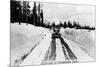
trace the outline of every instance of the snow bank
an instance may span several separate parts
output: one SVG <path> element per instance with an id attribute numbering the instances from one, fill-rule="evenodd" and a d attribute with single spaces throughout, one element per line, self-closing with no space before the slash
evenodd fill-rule
<path id="1" fill-rule="evenodd" d="M 88 53 L 88 55 L 95 59 L 95 31 L 83 30 L 81 30 L 77 29 L 79 30 L 67 28 L 64 30 L 64 28 L 62 32 L 61 30 L 62 37 L 63 36 L 69 40 L 71 40 L 79 44 L 78 46 L 82 49 L 87 53 Z"/>
<path id="2" fill-rule="evenodd" d="M 32 25 L 27 25 L 23 23 L 20 25 L 17 23 L 13 23 L 15 24 L 11 24 L 11 31 L 10 29 L 11 33 L 10 31 L 11 44 L 10 42 L 11 48 L 11 64 L 13 64 L 16 59 L 22 56 L 24 55 L 22 54 L 24 54 L 28 51 L 35 45 L 39 43 L 42 39 L 44 35 L 44 29 L 39 27 L 35 27 Z"/>

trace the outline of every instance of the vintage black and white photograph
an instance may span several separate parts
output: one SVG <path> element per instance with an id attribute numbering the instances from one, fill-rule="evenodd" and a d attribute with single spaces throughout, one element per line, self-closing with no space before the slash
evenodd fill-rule
<path id="1" fill-rule="evenodd" d="M 92 5 L 74 4 L 50 2 L 33 1 L 25 0 L 10 0 L 10 65 L 13 66 L 23 66 L 42 65 L 61 64 L 76 63 L 89 62 L 93 62 L 96 60 L 95 49 L 96 51 L 95 45 L 95 33 L 96 29 L 95 12 L 95 7 L 96 6 Z"/>

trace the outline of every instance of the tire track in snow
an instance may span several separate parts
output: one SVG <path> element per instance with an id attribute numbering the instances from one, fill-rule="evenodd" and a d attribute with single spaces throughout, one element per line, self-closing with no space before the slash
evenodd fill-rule
<path id="1" fill-rule="evenodd" d="M 69 46 L 72 51 L 73 53 L 74 51 L 74 53 L 77 57 L 77 62 L 83 62 L 90 61 L 94 61 L 91 57 L 80 48 L 77 44 L 77 43 L 74 42 L 66 39 L 67 38 L 62 37 L 69 45 Z"/>
<path id="2" fill-rule="evenodd" d="M 56 58 L 56 40 L 54 39 L 53 38 L 50 44 L 50 46 L 44 57 L 44 60 L 42 61 L 54 61 Z"/>
<path id="3" fill-rule="evenodd" d="M 61 40 L 57 38 L 56 41 L 57 41 L 56 44 L 56 61 L 65 61 L 64 51 L 63 50 L 62 45 L 60 41 Z"/>
<path id="4" fill-rule="evenodd" d="M 46 52 L 45 56 L 44 57 L 43 61 L 47 61 L 48 62 L 57 60 L 56 61 L 65 61 L 66 60 L 66 61 L 74 61 L 74 60 L 77 60 L 77 58 L 74 53 L 71 51 L 70 47 L 68 45 L 64 40 L 62 37 L 57 39 L 52 39 L 49 49 Z M 58 41 L 56 42 L 56 40 Z M 61 50 L 59 51 L 59 50 Z M 61 52 L 60 52 L 61 51 Z"/>
<path id="5" fill-rule="evenodd" d="M 68 54 L 67 51 L 63 45 L 62 44 L 62 48 L 64 53 L 65 60 L 69 60 Z"/>
<path id="6" fill-rule="evenodd" d="M 61 44 L 66 48 L 68 55 L 71 60 L 76 60 L 77 58 L 74 53 L 73 53 L 68 45 L 61 36 L 60 38 Z"/>

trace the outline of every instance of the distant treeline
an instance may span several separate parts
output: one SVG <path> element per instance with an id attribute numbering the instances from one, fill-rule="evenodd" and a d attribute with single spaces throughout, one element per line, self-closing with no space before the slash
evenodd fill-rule
<path id="1" fill-rule="evenodd" d="M 95 30 L 95 27 L 92 27 L 88 25 L 84 25 L 78 24 L 80 23 L 75 21 L 71 22 L 69 19 L 68 21 L 64 21 L 64 23 L 60 22 L 60 24 L 59 25 L 55 25 L 55 23 L 52 24 L 52 26 L 54 26 L 66 28 L 68 27 L 69 28 L 82 29 Z M 48 27 L 50 27 L 49 24 Z"/>
<path id="2" fill-rule="evenodd" d="M 12 11 L 10 11 L 11 13 L 10 12 L 11 16 L 10 20 L 11 18 L 11 23 L 19 22 L 17 23 L 21 24 L 22 23 L 31 24 L 35 26 L 39 26 L 47 28 L 56 27 L 60 27 L 67 28 L 67 27 L 71 28 L 82 29 L 95 30 L 95 27 L 91 27 L 87 25 L 81 26 L 79 23 L 79 22 L 74 21 L 72 25 L 71 21 L 66 21 L 63 23 L 61 22 L 57 25 L 55 25 L 56 22 L 51 23 L 53 24 L 46 24 L 44 23 L 43 10 L 40 3 L 38 3 L 38 6 L 36 2 L 34 2 L 32 10 L 30 10 L 30 8 L 29 1 L 21 1 L 11 0 L 10 7 L 11 6 L 10 10 Z"/>

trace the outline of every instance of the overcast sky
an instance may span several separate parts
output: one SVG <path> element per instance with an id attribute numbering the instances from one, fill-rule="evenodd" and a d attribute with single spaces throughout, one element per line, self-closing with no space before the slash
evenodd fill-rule
<path id="1" fill-rule="evenodd" d="M 95 14 L 95 7 L 93 6 L 79 5 L 65 4 L 50 3 L 43 3 L 44 18 L 47 20 L 52 21 L 50 22 L 55 21 L 62 21 L 70 19 L 72 21 L 77 20 L 75 21 L 80 21 L 80 24 L 86 24 L 94 26 L 95 24 L 95 16 L 94 18 Z"/>

